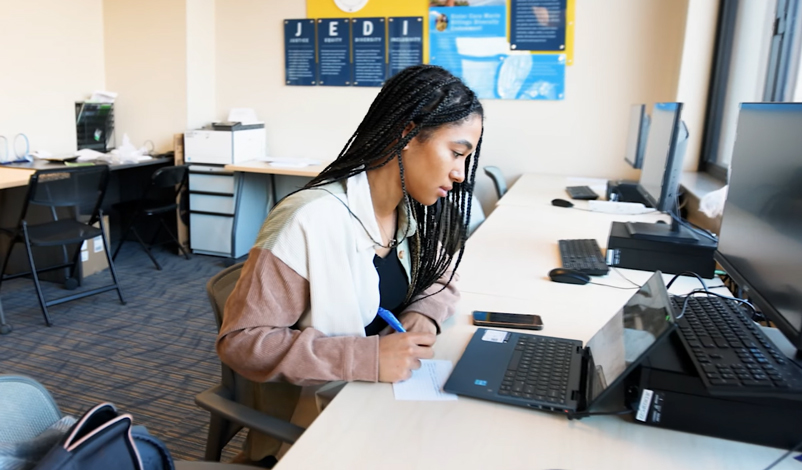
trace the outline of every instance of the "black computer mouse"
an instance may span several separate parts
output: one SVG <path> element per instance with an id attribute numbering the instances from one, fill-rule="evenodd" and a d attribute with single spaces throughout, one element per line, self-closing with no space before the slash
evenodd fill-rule
<path id="1" fill-rule="evenodd" d="M 549 274 L 550 279 L 554 282 L 582 285 L 587 284 L 591 279 L 589 275 L 581 271 L 564 268 L 555 268 L 550 271 Z"/>
<path id="2" fill-rule="evenodd" d="M 571 202 L 567 200 L 557 198 L 550 201 L 553 206 L 569 208 L 574 206 L 575 205 Z"/>

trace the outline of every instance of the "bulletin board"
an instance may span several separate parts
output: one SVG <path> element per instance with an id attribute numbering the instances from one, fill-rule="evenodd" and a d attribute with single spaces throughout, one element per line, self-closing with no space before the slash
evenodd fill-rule
<path id="1" fill-rule="evenodd" d="M 354 18 L 377 17 L 427 17 L 429 5 L 428 0 L 369 0 L 365 6 L 357 12 L 351 13 L 346 12 L 337 7 L 333 0 L 306 0 L 307 12 L 307 18 Z M 424 63 L 428 63 L 429 49 L 428 28 L 423 28 L 423 57 Z"/>

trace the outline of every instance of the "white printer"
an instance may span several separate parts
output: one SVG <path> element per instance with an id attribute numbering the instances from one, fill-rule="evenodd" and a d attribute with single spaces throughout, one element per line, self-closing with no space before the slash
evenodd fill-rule
<path id="1" fill-rule="evenodd" d="M 189 130 L 185 133 L 184 142 L 185 162 L 191 164 L 205 164 L 220 165 L 233 164 L 251 160 L 263 159 L 266 154 L 266 136 L 264 123 L 244 124 L 237 122 L 217 122 L 206 128 L 195 130 Z"/>

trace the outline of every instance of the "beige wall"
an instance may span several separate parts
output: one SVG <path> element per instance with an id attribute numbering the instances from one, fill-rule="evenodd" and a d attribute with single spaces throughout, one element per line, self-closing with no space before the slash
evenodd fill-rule
<path id="1" fill-rule="evenodd" d="M 718 2 L 707 0 L 689 0 L 688 10 L 676 101 L 684 102 L 682 117 L 689 129 L 689 136 L 684 165 L 684 171 L 696 171 L 699 163 L 703 134 L 709 83 L 713 60 L 718 11 Z"/>
<path id="2" fill-rule="evenodd" d="M 105 28 L 105 55 L 106 89 L 120 93 L 115 107 L 117 144 L 122 142 L 123 134 L 127 133 L 133 144 L 138 147 L 144 145 L 146 140 L 152 140 L 158 151 L 172 150 L 172 134 L 185 131 L 187 119 L 187 17 L 186 0 L 103 0 L 103 12 Z"/>
<path id="3" fill-rule="evenodd" d="M 30 0 L 24 1 L 0 0 L 0 38 L 2 65 L 0 76 L 0 133 L 13 141 L 14 134 L 23 132 L 30 138 L 31 150 L 47 150 L 54 154 L 70 152 L 76 149 L 74 102 L 88 98 L 93 91 L 104 88 L 104 60 L 102 0 Z"/>
<path id="4" fill-rule="evenodd" d="M 215 0 L 191 0 L 186 3 L 186 37 L 187 81 L 186 85 L 187 103 L 187 116 L 186 129 L 201 127 L 216 119 L 215 82 L 216 78 L 215 61 Z"/>
<path id="5" fill-rule="evenodd" d="M 637 177 L 637 173 L 627 167 L 623 160 L 630 104 L 675 100 L 677 94 L 688 0 L 578 0 L 576 8 L 575 64 L 567 69 L 566 100 L 554 102 L 485 100 L 486 130 L 481 165 L 498 165 L 511 180 L 524 172 L 611 177 Z M 217 3 L 216 26 L 217 48 L 217 118 L 223 118 L 230 107 L 253 106 L 266 124 L 269 154 L 277 156 L 295 156 L 326 159 L 334 159 L 358 124 L 376 93 L 375 89 L 284 86 L 283 19 L 305 17 L 305 6 L 302 0 L 271 2 L 259 0 L 225 0 Z M 479 195 L 486 208 L 492 200 L 489 179 L 478 175 Z"/>

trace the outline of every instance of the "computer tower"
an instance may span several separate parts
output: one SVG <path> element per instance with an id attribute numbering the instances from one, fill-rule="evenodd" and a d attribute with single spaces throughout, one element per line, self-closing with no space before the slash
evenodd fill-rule
<path id="1" fill-rule="evenodd" d="M 686 271 L 694 272 L 705 278 L 712 278 L 715 271 L 714 253 L 717 243 L 700 235 L 696 243 L 677 243 L 669 241 L 657 241 L 633 237 L 627 227 L 627 223 L 613 222 L 611 228 L 607 246 L 607 264 L 611 266 L 649 271 L 655 271 L 659 270 L 665 273 L 676 274 Z"/>
<path id="2" fill-rule="evenodd" d="M 639 203 L 643 204 L 647 207 L 652 207 L 652 206 L 639 190 L 637 181 L 615 180 L 608 180 L 606 191 L 606 199 L 610 201 Z"/>
<path id="3" fill-rule="evenodd" d="M 641 367 L 627 378 L 626 399 L 637 423 L 681 431 L 750 443 L 788 449 L 802 441 L 802 396 L 791 395 L 786 399 L 756 396 L 746 397 L 720 397 L 709 395 L 676 332 L 647 358 Z"/>

